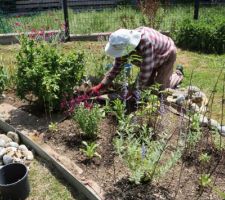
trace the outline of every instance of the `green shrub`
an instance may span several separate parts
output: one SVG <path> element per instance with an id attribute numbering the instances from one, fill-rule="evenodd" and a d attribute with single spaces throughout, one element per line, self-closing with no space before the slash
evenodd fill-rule
<path id="1" fill-rule="evenodd" d="M 74 113 L 74 119 L 79 125 L 81 129 L 84 134 L 88 139 L 92 139 L 95 138 L 99 130 L 99 125 L 100 121 L 102 118 L 102 112 L 98 106 L 96 105 L 90 107 L 82 103 L 83 104 L 81 104 L 75 108 Z"/>
<path id="2" fill-rule="evenodd" d="M 220 17 L 215 17 L 215 18 L 196 21 L 188 19 L 184 20 L 180 25 L 180 27 L 175 37 L 176 37 L 176 41 L 179 47 L 191 50 L 204 52 L 205 53 L 218 53 L 220 54 L 225 53 L 225 20 Z"/>
<path id="3" fill-rule="evenodd" d="M 1 65 L 0 67 L 0 96 L 1 96 L 3 91 L 4 91 L 7 79 L 7 76 L 5 72 L 3 67 Z"/>
<path id="4" fill-rule="evenodd" d="M 17 56 L 17 78 L 16 83 L 18 96 L 22 99 L 27 99 L 27 95 L 33 94 L 37 98 L 38 102 L 42 105 L 47 105 L 48 108 L 54 109 L 59 107 L 59 103 L 65 94 L 72 94 L 74 86 L 80 83 L 81 78 L 82 80 L 84 69 L 84 57 L 83 53 L 71 53 L 67 55 L 61 54 L 59 53 L 54 45 L 43 41 L 39 43 L 33 40 L 28 39 L 27 37 L 23 36 L 21 39 L 21 47 Z"/>

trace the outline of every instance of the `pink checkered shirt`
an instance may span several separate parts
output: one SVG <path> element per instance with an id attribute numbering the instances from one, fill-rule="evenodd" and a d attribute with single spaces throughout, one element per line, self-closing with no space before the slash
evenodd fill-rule
<path id="1" fill-rule="evenodd" d="M 140 67 L 140 72 L 137 84 L 138 88 L 141 89 L 145 88 L 148 84 L 150 78 L 154 69 L 166 62 L 171 52 L 172 51 L 176 50 L 176 48 L 172 39 L 151 28 L 145 27 L 141 27 L 135 30 L 142 32 L 141 40 L 134 53 L 140 56 L 142 61 L 138 64 L 136 65 Z M 102 83 L 106 85 L 112 82 L 118 74 L 122 71 L 123 67 L 123 64 L 126 63 L 127 59 L 126 57 L 121 57 L 119 58 L 115 58 L 114 64 L 113 66 L 107 73 L 102 81 Z"/>

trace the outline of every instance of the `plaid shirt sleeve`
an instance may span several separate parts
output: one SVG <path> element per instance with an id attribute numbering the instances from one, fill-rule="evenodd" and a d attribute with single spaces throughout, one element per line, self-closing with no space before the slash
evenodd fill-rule
<path id="1" fill-rule="evenodd" d="M 146 40 L 145 39 L 141 41 L 139 49 L 142 56 L 142 60 L 140 68 L 140 73 L 138 79 L 137 86 L 138 84 L 138 89 L 143 89 L 147 86 L 149 79 L 151 76 L 156 63 L 155 64 L 154 57 L 154 49 L 152 44 Z"/>
<path id="2" fill-rule="evenodd" d="M 122 70 L 123 66 L 123 65 L 126 61 L 126 59 L 120 58 L 115 58 L 113 66 L 107 73 L 104 78 L 101 82 L 103 85 L 107 85 L 111 83 Z"/>

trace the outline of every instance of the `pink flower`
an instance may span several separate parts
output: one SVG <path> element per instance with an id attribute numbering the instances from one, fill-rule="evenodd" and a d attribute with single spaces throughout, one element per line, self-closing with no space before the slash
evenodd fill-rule
<path id="1" fill-rule="evenodd" d="M 38 33 L 39 36 L 44 36 L 45 32 L 42 28 Z"/>
<path id="2" fill-rule="evenodd" d="M 84 107 L 87 109 L 91 110 L 93 108 L 93 104 L 92 103 L 88 103 L 86 100 L 84 103 Z"/>
<path id="3" fill-rule="evenodd" d="M 15 25 L 17 26 L 21 26 L 21 23 L 20 22 L 16 22 Z"/>
<path id="4" fill-rule="evenodd" d="M 67 103 L 66 99 L 63 99 L 61 103 L 60 102 L 60 106 L 61 110 L 64 110 L 66 107 Z"/>

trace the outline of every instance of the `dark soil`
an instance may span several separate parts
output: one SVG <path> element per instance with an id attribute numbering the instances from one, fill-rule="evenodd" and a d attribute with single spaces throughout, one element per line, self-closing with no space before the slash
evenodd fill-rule
<path id="1" fill-rule="evenodd" d="M 178 163 L 165 177 L 158 181 L 137 185 L 131 183 L 128 179 L 129 171 L 120 158 L 115 154 L 113 146 L 113 139 L 116 134 L 116 123 L 114 118 L 108 117 L 102 121 L 100 128 L 100 132 L 96 141 L 99 145 L 97 151 L 101 156 L 101 158 L 95 158 L 91 161 L 86 160 L 86 157 L 81 153 L 82 141 L 85 140 L 81 135 L 78 127 L 72 119 L 67 119 L 59 123 L 57 132 L 44 132 L 44 141 L 51 146 L 55 151 L 68 157 L 83 169 L 84 176 L 94 180 L 103 188 L 106 194 L 105 200 L 142 200 L 167 199 L 190 200 L 194 199 L 209 200 L 209 199 L 216 200 L 222 199 L 218 195 L 218 193 L 209 189 L 200 190 L 199 185 L 199 177 L 203 171 L 212 174 L 212 182 L 215 182 L 215 187 L 224 192 L 225 165 L 225 161 L 221 153 L 217 151 L 212 147 L 210 139 L 210 132 L 206 130 L 200 143 L 191 153 L 187 152 L 183 157 L 183 160 L 178 162 Z M 159 133 L 165 130 L 172 135 L 170 142 L 171 150 L 177 147 L 177 139 L 179 135 L 179 123 L 183 124 L 180 117 L 168 111 L 165 112 L 163 116 L 160 124 L 157 129 Z M 198 159 L 201 152 L 206 152 L 211 156 L 211 160 L 206 166 L 202 167 Z M 26 103 L 19 100 L 12 94 L 8 93 L 11 98 L 5 101 L 15 106 L 23 108 Z M 32 113 L 36 111 L 31 107 L 30 112 Z M 42 109 L 42 113 L 44 116 L 44 112 Z"/>

